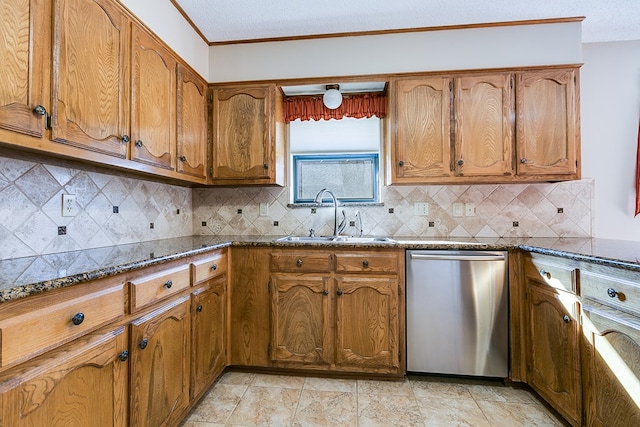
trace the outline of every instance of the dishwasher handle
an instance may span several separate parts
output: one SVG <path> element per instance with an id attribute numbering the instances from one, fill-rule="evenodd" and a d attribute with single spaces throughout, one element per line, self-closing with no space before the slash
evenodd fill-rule
<path id="1" fill-rule="evenodd" d="M 435 255 L 427 254 L 411 253 L 410 256 L 411 259 L 420 260 L 437 260 L 460 261 L 504 261 L 506 256 L 497 254 L 487 255 Z"/>

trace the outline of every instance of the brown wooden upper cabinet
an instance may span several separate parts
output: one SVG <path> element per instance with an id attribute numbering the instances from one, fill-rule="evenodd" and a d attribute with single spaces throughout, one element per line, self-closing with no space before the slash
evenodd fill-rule
<path id="1" fill-rule="evenodd" d="M 267 184 L 284 185 L 284 164 L 285 160 L 284 145 L 284 126 L 282 110 L 282 95 L 274 83 L 267 85 L 245 86 L 217 88 L 213 90 L 213 107 L 212 184 L 229 185 L 245 185 Z"/>
<path id="2" fill-rule="evenodd" d="M 205 183 L 207 143 L 206 132 L 206 83 L 187 66 L 164 44 L 116 2 L 111 0 L 61 0 L 54 2 L 39 0 L 11 0 L 2 4 L 14 13 L 3 13 L 1 18 L 3 33 L 10 32 L 1 47 L 0 58 L 4 67 L 13 70 L 10 78 L 0 78 L 0 139 L 3 143 L 170 178 Z M 45 127 L 48 120 L 52 130 Z"/>
<path id="3" fill-rule="evenodd" d="M 3 0 L 0 21 L 1 34 L 0 38 L 4 43 L 0 45 L 0 64 L 2 64 L 2 73 L 8 78 L 0 78 L 0 130 L 6 130 L 39 138 L 43 137 L 45 125 L 44 116 L 51 108 L 47 96 L 49 92 L 50 63 L 47 55 L 50 36 L 50 26 L 46 24 L 50 13 L 50 2 L 43 0 Z M 19 11 L 19 13 L 7 13 L 7 11 Z"/>
<path id="4" fill-rule="evenodd" d="M 449 179 L 452 175 L 450 137 L 451 115 L 451 104 L 453 85 L 452 79 L 447 77 L 433 77 L 431 78 L 403 78 L 393 79 L 390 83 L 391 107 L 393 134 L 392 132 L 391 168 L 392 182 L 419 183 L 427 179 Z"/>
<path id="5" fill-rule="evenodd" d="M 516 136 L 518 143 L 517 174 L 524 176 L 531 176 L 552 174 L 574 176 L 579 173 L 580 143 L 578 108 L 578 72 L 573 70 L 526 72 L 517 74 L 517 123 Z"/>
<path id="6" fill-rule="evenodd" d="M 131 160 L 167 169 L 174 169 L 176 148 L 176 116 L 175 112 L 176 100 L 176 61 L 169 51 L 165 48 L 148 33 L 136 25 L 132 26 L 132 70 L 131 115 Z"/>
<path id="7" fill-rule="evenodd" d="M 206 178 L 207 149 L 207 83 L 179 63 L 177 75 L 177 157 L 177 172 L 198 177 Z"/>
<path id="8" fill-rule="evenodd" d="M 512 157 L 513 135 L 512 127 L 513 93 L 512 89 L 513 79 L 511 74 L 502 74 L 458 77 L 454 79 L 455 98 L 455 128 L 454 161 L 455 175 L 467 177 L 496 176 L 512 176 Z"/>
<path id="9" fill-rule="evenodd" d="M 130 22 L 127 16 L 110 0 L 62 0 L 55 3 L 54 9 L 53 104 L 52 114 L 53 124 L 52 139 L 62 143 L 123 158 L 127 156 L 130 129 L 129 116 L 129 40 Z"/>
<path id="10" fill-rule="evenodd" d="M 422 77 L 394 78 L 390 80 L 390 160 L 387 175 L 387 184 L 466 183 L 567 180 L 580 178 L 580 149 L 577 66 L 568 68 L 495 73 L 462 72 L 443 76 L 430 75 Z"/>

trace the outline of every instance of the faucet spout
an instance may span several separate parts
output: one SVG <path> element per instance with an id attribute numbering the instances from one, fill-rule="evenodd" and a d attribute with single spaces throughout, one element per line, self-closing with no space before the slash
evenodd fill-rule
<path id="1" fill-rule="evenodd" d="M 333 203 L 334 209 L 334 228 L 333 237 L 338 237 L 339 232 L 338 219 L 338 202 L 337 198 L 334 193 L 330 189 L 325 188 L 320 190 L 316 196 L 314 200 L 315 203 L 322 203 L 323 197 L 326 192 L 331 198 Z"/>

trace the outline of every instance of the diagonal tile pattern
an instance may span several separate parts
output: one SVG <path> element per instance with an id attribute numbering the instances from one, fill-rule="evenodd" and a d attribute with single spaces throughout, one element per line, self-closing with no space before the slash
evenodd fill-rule
<path id="1" fill-rule="evenodd" d="M 187 188 L 109 173 L 102 169 L 86 167 L 81 170 L 73 163 L 61 160 L 33 161 L 27 156 L 4 157 L 0 156 L 0 234 L 3 244 L 0 248 L 0 259 L 12 258 L 194 235 L 248 235 L 271 236 L 291 234 L 307 235 L 312 228 L 318 236 L 332 234 L 333 210 L 329 207 L 310 208 L 289 206 L 289 187 Z M 592 231 L 593 179 L 559 183 L 405 186 L 383 186 L 382 191 L 383 206 L 343 206 L 348 221 L 356 224 L 355 211 L 362 212 L 364 234 L 402 237 L 591 237 Z M 75 194 L 79 210 L 75 217 L 61 217 L 61 199 L 63 194 Z M 453 217 L 453 203 L 471 203 L 475 205 L 474 216 Z M 429 203 L 429 216 L 415 216 L 414 206 L 416 202 Z M 260 202 L 268 204 L 269 216 L 260 216 Z M 343 234 L 357 235 L 358 227 L 348 225 Z M 66 226 L 66 235 L 58 235 L 58 226 Z"/>
<path id="2" fill-rule="evenodd" d="M 107 174 L 94 170 L 79 170 L 61 161 L 54 165 L 35 162 L 20 158 L 6 158 L 0 156 L 0 200 L 5 201 L 0 207 L 0 234 L 3 244 L 0 248 L 0 259 L 13 258 L 62 252 L 175 237 L 190 236 L 192 232 L 192 206 L 191 189 L 182 187 Z M 61 217 L 61 194 L 75 194 L 79 210 L 75 217 Z M 58 235 L 58 226 L 66 226 L 66 235 Z M 118 206 L 118 213 L 114 213 L 114 206 Z M 154 222 L 154 228 L 149 227 Z"/>
<path id="3" fill-rule="evenodd" d="M 592 233 L 592 220 L 593 179 L 557 183 L 407 186 L 382 187 L 383 206 L 343 206 L 349 221 L 355 221 L 355 212 L 359 210 L 362 214 L 365 235 L 444 237 L 589 237 Z M 193 189 L 194 235 L 218 234 L 239 235 L 283 235 L 288 234 L 307 235 L 312 227 L 318 236 L 332 234 L 332 207 L 318 207 L 315 214 L 310 207 L 292 207 L 288 205 L 289 189 L 270 188 Z M 453 203 L 471 203 L 475 205 L 474 216 L 453 216 Z M 429 203 L 429 216 L 415 216 L 414 205 L 417 201 Z M 269 203 L 269 217 L 262 217 L 258 215 L 260 203 Z M 357 234 L 356 226 L 347 226 L 344 234 Z"/>
<path id="4" fill-rule="evenodd" d="M 562 426 L 567 425 L 542 404 L 534 394 L 526 389 L 510 387 L 496 381 L 422 376 L 411 376 L 401 381 L 386 381 L 285 376 L 235 372 L 226 372 L 182 422 L 181 427 L 246 426 L 342 426 L 346 427 L 391 426 Z"/>

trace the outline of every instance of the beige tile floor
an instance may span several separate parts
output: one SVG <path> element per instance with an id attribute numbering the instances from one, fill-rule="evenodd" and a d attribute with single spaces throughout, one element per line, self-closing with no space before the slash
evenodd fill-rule
<path id="1" fill-rule="evenodd" d="M 562 422 L 542 404 L 536 396 L 524 389 L 505 386 L 498 382 L 416 376 L 400 381 L 389 381 L 338 379 L 231 372 L 226 372 L 186 418 L 181 427 L 246 426 L 386 426 L 564 426 Z"/>

